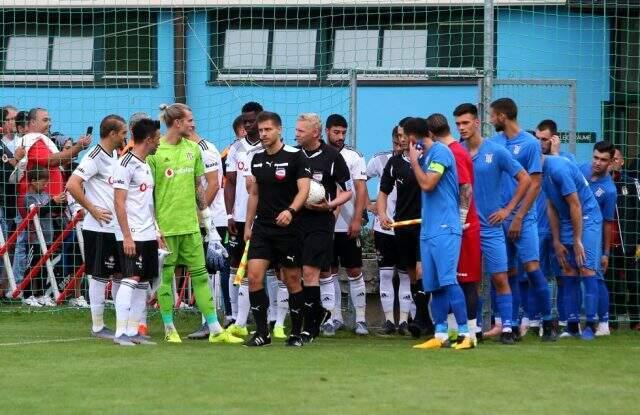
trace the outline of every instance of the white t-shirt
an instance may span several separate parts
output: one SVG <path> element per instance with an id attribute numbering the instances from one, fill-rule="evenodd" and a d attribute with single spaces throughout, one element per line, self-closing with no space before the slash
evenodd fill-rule
<path id="1" fill-rule="evenodd" d="M 345 145 L 340 152 L 345 160 L 350 172 L 351 178 L 353 184 L 352 188 L 353 192 L 351 199 L 342 205 L 338 216 L 336 220 L 335 228 L 335 232 L 348 232 L 350 222 L 352 220 L 355 208 L 355 198 L 356 190 L 355 181 L 360 180 L 367 181 L 366 170 L 366 165 L 364 157 L 357 151 Z"/>
<path id="2" fill-rule="evenodd" d="M 218 174 L 218 183 L 219 189 L 213 201 L 210 206 L 211 213 L 213 217 L 213 222 L 216 227 L 226 227 L 228 223 L 227 219 L 227 215 L 224 202 L 224 192 L 222 186 L 224 172 L 223 172 L 221 156 L 215 145 L 202 139 L 198 144 L 201 150 L 202 157 L 205 168 L 204 171 L 205 174 L 216 171 Z M 206 179 L 203 175 L 201 179 L 204 186 L 207 182 Z"/>
<path id="3" fill-rule="evenodd" d="M 113 188 L 112 186 L 113 180 L 112 176 L 115 164 L 117 166 L 117 154 L 115 150 L 110 154 L 99 144 L 88 151 L 75 170 L 73 174 L 84 180 L 83 184 L 85 196 L 91 203 L 97 207 L 108 210 L 112 213 L 112 219 L 110 223 L 106 224 L 98 222 L 95 218 L 88 213 L 85 215 L 82 227 L 86 230 L 98 232 L 113 233 L 118 229 L 118 224 L 114 209 Z"/>
<path id="4" fill-rule="evenodd" d="M 258 141 L 254 144 L 249 143 L 246 138 L 235 141 L 231 146 L 226 161 L 226 172 L 236 172 L 236 184 L 235 201 L 233 211 L 233 219 L 237 222 L 246 222 L 246 210 L 248 198 L 248 194 L 246 188 L 246 178 L 247 172 L 250 172 L 250 163 L 247 159 L 247 153 L 252 150 L 262 148 L 260 141 Z"/>
<path id="5" fill-rule="evenodd" d="M 393 154 L 390 150 L 385 152 L 378 153 L 367 163 L 366 174 L 368 179 L 376 177 L 379 179 L 382 177 L 383 171 L 388 161 Z M 387 215 L 391 220 L 394 217 L 397 194 L 395 186 L 387 198 Z M 373 229 L 375 231 L 391 235 L 394 235 L 393 230 L 386 230 L 382 228 L 378 219 L 377 214 L 374 218 Z M 378 183 L 377 190 L 379 198 L 380 188 L 380 183 Z"/>
<path id="6" fill-rule="evenodd" d="M 130 150 L 120 161 L 115 167 L 113 177 L 113 188 L 127 190 L 126 204 L 125 205 L 128 223 L 134 241 L 147 241 L 156 239 L 156 232 L 154 224 L 154 208 L 153 195 L 154 183 L 151 171 L 147 163 L 139 158 Z M 123 241 L 123 236 L 119 226 L 115 233 L 117 241 Z"/>

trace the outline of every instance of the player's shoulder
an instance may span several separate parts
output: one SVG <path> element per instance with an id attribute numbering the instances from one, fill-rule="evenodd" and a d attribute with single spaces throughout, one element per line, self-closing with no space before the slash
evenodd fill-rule
<path id="1" fill-rule="evenodd" d="M 385 151 L 383 151 L 375 153 L 371 159 L 370 161 L 377 160 L 385 162 L 390 159 L 393 155 L 393 152 L 389 150 Z"/>
<path id="2" fill-rule="evenodd" d="M 95 145 L 95 146 L 89 149 L 87 153 L 86 158 L 89 159 L 94 160 L 99 157 L 103 149 L 100 145 Z"/>
<path id="3" fill-rule="evenodd" d="M 364 155 L 361 153 L 355 148 L 349 145 L 345 145 L 341 151 L 341 153 L 349 154 L 351 156 L 355 157 L 364 158 Z"/>
<path id="4" fill-rule="evenodd" d="M 120 166 L 127 168 L 135 167 L 139 164 L 144 163 L 132 152 L 127 152 L 120 160 L 119 162 Z"/>
<path id="5" fill-rule="evenodd" d="M 292 146 L 285 144 L 282 150 L 288 153 L 298 153 L 300 152 L 300 148 Z"/>
<path id="6" fill-rule="evenodd" d="M 235 153 L 241 151 L 244 147 L 243 141 L 246 139 L 242 138 L 233 142 L 228 148 L 228 153 Z"/>

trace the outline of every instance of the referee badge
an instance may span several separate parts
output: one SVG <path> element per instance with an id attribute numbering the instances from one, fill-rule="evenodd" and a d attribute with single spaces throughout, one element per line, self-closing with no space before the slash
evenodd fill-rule
<path id="1" fill-rule="evenodd" d="M 10 158 L 6 155 L 8 154 L 3 154 L 2 157 L 2 161 L 3 163 L 7 163 L 9 159 Z"/>
<path id="2" fill-rule="evenodd" d="M 313 179 L 319 182 L 321 182 L 323 178 L 323 173 L 321 172 L 317 173 L 314 173 L 313 175 Z"/>
<path id="3" fill-rule="evenodd" d="M 284 180 L 286 176 L 286 170 L 283 168 L 278 168 L 277 170 L 276 168 L 275 175 L 276 179 L 280 181 Z"/>

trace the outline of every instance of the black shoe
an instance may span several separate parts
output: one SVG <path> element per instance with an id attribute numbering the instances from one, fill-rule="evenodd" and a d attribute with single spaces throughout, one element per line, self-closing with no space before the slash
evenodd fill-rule
<path id="1" fill-rule="evenodd" d="M 411 334 L 412 337 L 416 339 L 420 338 L 422 331 L 422 327 L 420 323 L 415 320 L 414 320 L 409 324 L 408 325 L 408 330 Z"/>
<path id="2" fill-rule="evenodd" d="M 544 342 L 555 342 L 557 339 L 557 337 L 553 327 L 553 322 L 551 321 L 544 321 L 543 320 L 541 341 Z"/>
<path id="3" fill-rule="evenodd" d="M 271 336 L 268 334 L 264 336 L 256 332 L 251 339 L 244 343 L 244 346 L 249 347 L 262 347 L 271 345 Z"/>
<path id="4" fill-rule="evenodd" d="M 313 342 L 315 338 L 309 333 L 305 331 L 303 331 L 302 333 L 301 331 L 300 337 L 301 341 L 305 344 L 308 344 Z"/>
<path id="5" fill-rule="evenodd" d="M 188 335 L 187 338 L 197 340 L 208 339 L 209 337 L 209 328 L 207 324 L 203 324 L 198 330 Z"/>
<path id="6" fill-rule="evenodd" d="M 271 321 L 269 322 L 270 332 L 272 332 L 275 326 L 276 321 Z"/>
<path id="7" fill-rule="evenodd" d="M 512 326 L 512 330 L 513 340 L 516 342 L 520 342 L 522 339 L 519 326 Z"/>
<path id="8" fill-rule="evenodd" d="M 227 329 L 230 326 L 234 324 L 235 324 L 236 319 L 235 321 L 235 319 L 231 319 L 227 321 L 226 324 L 224 324 L 223 328 Z"/>
<path id="9" fill-rule="evenodd" d="M 305 344 L 304 343 L 300 336 L 290 335 L 285 344 L 286 347 L 301 347 Z"/>
<path id="10" fill-rule="evenodd" d="M 388 320 L 386 320 L 382 327 L 377 333 L 378 335 L 383 336 L 391 336 L 395 334 L 396 332 L 396 328 L 394 323 Z"/>
<path id="11" fill-rule="evenodd" d="M 399 336 L 406 336 L 408 331 L 408 324 L 406 321 L 399 324 L 398 328 L 397 332 Z"/>
<path id="12" fill-rule="evenodd" d="M 540 336 L 540 332 L 541 328 L 539 327 L 530 327 L 528 333 L 534 337 L 538 337 Z"/>
<path id="13" fill-rule="evenodd" d="M 482 343 L 484 342 L 483 335 L 482 331 L 478 331 L 480 332 L 476 332 L 476 339 L 478 344 Z"/>
<path id="14" fill-rule="evenodd" d="M 514 337 L 512 332 L 502 332 L 500 337 L 500 341 L 502 344 L 509 345 L 514 345 L 515 343 Z"/>

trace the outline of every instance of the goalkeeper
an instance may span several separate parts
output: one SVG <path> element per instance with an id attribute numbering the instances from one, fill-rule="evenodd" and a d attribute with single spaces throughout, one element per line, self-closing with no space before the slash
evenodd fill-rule
<path id="1" fill-rule="evenodd" d="M 188 268 L 198 308 L 204 316 L 210 332 L 209 341 L 213 343 L 243 343 L 242 339 L 234 337 L 222 329 L 217 317 L 209 284 L 198 219 L 198 211 L 205 208 L 204 191 L 198 191 L 204 171 L 204 166 L 199 146 L 187 139 L 194 128 L 194 120 L 190 108 L 183 104 L 173 104 L 168 106 L 164 104 L 160 106 L 160 117 L 167 127 L 167 134 L 162 138 L 156 154 L 148 159 L 155 183 L 154 198 L 156 214 L 160 230 L 164 237 L 170 253 L 164 261 L 161 286 L 158 290 L 158 300 L 165 329 L 165 340 L 170 343 L 181 343 L 181 339 L 173 323 L 173 296 L 172 281 L 176 265 L 184 265 Z"/>

